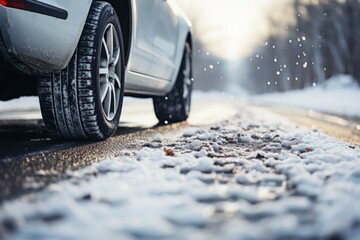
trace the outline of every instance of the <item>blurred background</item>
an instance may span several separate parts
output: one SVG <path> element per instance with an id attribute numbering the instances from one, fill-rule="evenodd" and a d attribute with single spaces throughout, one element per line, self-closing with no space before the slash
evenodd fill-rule
<path id="1" fill-rule="evenodd" d="M 176 0 L 193 22 L 194 48 L 194 70 L 196 89 L 201 90 L 218 90 L 239 95 L 279 92 L 318 86 L 334 76 L 343 75 L 350 75 L 353 80 L 359 83 L 360 75 L 360 0 L 354 0 L 239 0 Z"/>

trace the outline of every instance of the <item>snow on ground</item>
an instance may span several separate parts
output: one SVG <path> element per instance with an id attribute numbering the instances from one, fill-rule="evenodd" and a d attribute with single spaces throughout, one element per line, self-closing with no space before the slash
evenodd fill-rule
<path id="1" fill-rule="evenodd" d="M 360 148 L 337 140 L 315 130 L 300 128 L 276 115 L 256 108 L 246 107 L 236 117 L 209 127 L 198 127 L 186 129 L 181 137 L 165 145 L 160 136 L 137 151 L 124 151 L 121 156 L 97 163 L 75 172 L 68 172 L 69 180 L 54 184 L 39 192 L 11 201 L 4 202 L 0 208 L 0 238 L 5 239 L 307 239 L 311 238 L 360 239 Z"/>
<path id="2" fill-rule="evenodd" d="M 0 101 L 0 112 L 14 111 L 31 110 L 40 110 L 40 106 L 38 97 L 22 97 L 18 98 L 6 101 Z"/>
<path id="3" fill-rule="evenodd" d="M 351 76 L 344 75 L 340 75 L 330 79 L 323 84 L 307 88 L 303 90 L 290 91 L 282 93 L 275 93 L 256 96 L 251 99 L 254 101 L 261 104 L 267 104 L 279 106 L 279 105 L 291 107 L 296 107 L 339 115 L 343 115 L 360 118 L 360 87 Z"/>

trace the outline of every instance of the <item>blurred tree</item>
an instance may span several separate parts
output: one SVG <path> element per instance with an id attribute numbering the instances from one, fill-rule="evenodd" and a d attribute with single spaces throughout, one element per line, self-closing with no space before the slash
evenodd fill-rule
<path id="1" fill-rule="evenodd" d="M 360 0 L 291 0 L 288 10 L 288 13 L 293 15 L 294 20 L 285 26 L 281 17 L 273 15 L 269 15 L 270 35 L 263 45 L 259 46 L 249 58 L 247 75 L 249 80 L 257 83 L 253 86 L 252 90 L 258 93 L 273 91 L 284 91 L 292 89 L 298 89 L 315 84 L 324 82 L 327 79 L 338 74 L 350 74 L 360 83 Z"/>

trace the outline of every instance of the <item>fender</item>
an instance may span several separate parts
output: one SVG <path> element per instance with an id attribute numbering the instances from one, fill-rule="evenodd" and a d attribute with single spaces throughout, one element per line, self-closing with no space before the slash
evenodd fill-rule
<path id="1" fill-rule="evenodd" d="M 43 14 L 38 12 L 45 9 L 41 9 L 36 12 L 26 11 L 0 5 L 0 32 L 3 39 L 6 52 L 12 60 L 16 62 L 15 66 L 26 73 L 35 74 L 60 70 L 66 67 L 76 48 L 91 5 L 92 0 L 44 0 L 42 6 L 52 7 L 55 9 L 61 9 L 68 13 L 66 19 L 51 16 L 55 13 Z"/>

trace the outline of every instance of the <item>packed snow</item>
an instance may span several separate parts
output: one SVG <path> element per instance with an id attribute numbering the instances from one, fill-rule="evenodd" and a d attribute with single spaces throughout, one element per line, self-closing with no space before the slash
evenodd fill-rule
<path id="1" fill-rule="evenodd" d="M 315 84 L 311 87 L 301 90 L 289 91 L 282 93 L 274 93 L 256 96 L 251 98 L 253 101 L 258 103 L 271 105 L 303 108 L 333 114 L 360 118 L 360 86 L 351 76 L 345 75 L 338 75 L 326 81 L 322 84 L 317 85 Z"/>
<path id="2" fill-rule="evenodd" d="M 68 172 L 69 179 L 49 186 L 43 190 L 14 200 L 4 202 L 0 208 L 0 238 L 7 239 L 291 239 L 325 238 L 360 239 L 360 148 L 337 140 L 317 131 L 299 127 L 275 114 L 253 107 L 246 107 L 233 118 L 208 127 L 190 127 L 184 130 L 183 135 L 171 142 L 163 141 L 161 135 L 138 150 L 124 151 L 120 156 L 97 163 L 75 172 Z"/>

